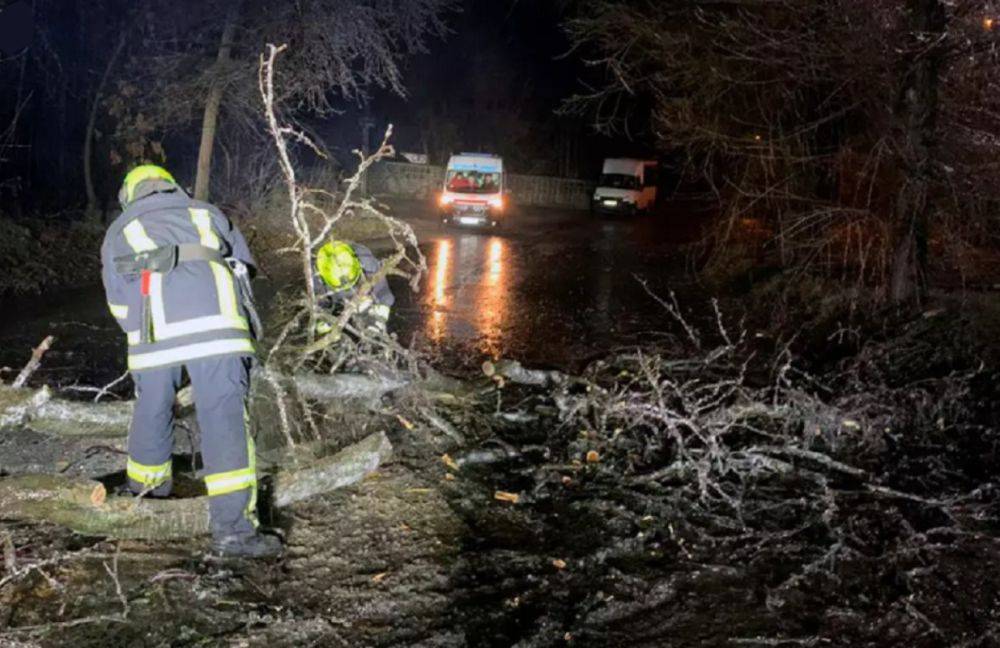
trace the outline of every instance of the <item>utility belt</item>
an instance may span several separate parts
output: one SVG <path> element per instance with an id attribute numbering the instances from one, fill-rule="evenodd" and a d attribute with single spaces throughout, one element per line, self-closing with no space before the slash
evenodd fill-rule
<path id="1" fill-rule="evenodd" d="M 121 256 L 114 259 L 116 271 L 123 276 L 137 276 L 149 272 L 168 273 L 181 263 L 199 261 L 227 263 L 219 250 L 198 244 L 179 244 L 164 246 L 132 255 Z"/>
<path id="2" fill-rule="evenodd" d="M 259 340 L 263 333 L 262 324 L 253 299 L 249 273 L 246 265 L 235 258 L 225 258 L 219 250 L 198 244 L 181 244 L 164 246 L 132 255 L 119 256 L 114 259 L 116 271 L 123 276 L 138 276 L 140 280 L 140 290 L 142 298 L 140 338 L 140 343 L 147 344 L 151 341 L 152 321 L 152 313 L 150 291 L 150 274 L 155 273 L 167 274 L 180 264 L 199 261 L 220 263 L 229 267 L 238 285 L 237 291 L 241 302 L 249 318 L 254 338 Z"/>

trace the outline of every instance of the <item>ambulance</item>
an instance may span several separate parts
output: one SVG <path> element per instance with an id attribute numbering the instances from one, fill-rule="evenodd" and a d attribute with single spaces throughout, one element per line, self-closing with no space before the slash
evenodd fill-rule
<path id="1" fill-rule="evenodd" d="M 494 228 L 500 223 L 506 207 L 505 185 L 506 181 L 502 158 L 494 155 L 481 153 L 462 153 L 450 157 L 446 170 L 443 189 L 439 197 L 439 205 L 442 222 L 447 225 Z"/>

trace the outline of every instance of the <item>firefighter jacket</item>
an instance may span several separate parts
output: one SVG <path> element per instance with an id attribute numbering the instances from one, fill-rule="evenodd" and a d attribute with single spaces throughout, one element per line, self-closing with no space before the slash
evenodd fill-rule
<path id="1" fill-rule="evenodd" d="M 240 290 L 249 290 L 236 281 L 226 259 L 233 259 L 253 269 L 255 264 L 245 239 L 237 228 L 214 206 L 190 199 L 179 187 L 145 196 L 132 202 L 107 230 L 101 252 L 102 276 L 109 308 L 128 339 L 128 368 L 133 371 L 177 365 L 196 359 L 227 355 L 254 355 L 255 347 Z M 122 260 L 160 256 L 163 251 L 174 253 L 177 249 L 201 252 L 186 260 L 182 254 L 171 267 L 156 265 L 153 270 L 122 271 Z"/>
<path id="2" fill-rule="evenodd" d="M 363 304 L 360 312 L 364 314 L 369 313 L 373 316 L 383 321 L 388 320 L 391 309 L 395 302 L 395 298 L 385 278 L 383 276 L 373 285 L 369 294 L 372 303 Z M 357 292 L 357 286 L 338 291 L 331 288 L 314 272 L 314 289 L 320 303 L 332 309 L 345 301 L 353 298 Z M 360 263 L 363 273 L 363 281 L 372 278 L 381 268 L 381 263 L 369 248 L 359 243 L 352 243 L 351 245 Z"/>

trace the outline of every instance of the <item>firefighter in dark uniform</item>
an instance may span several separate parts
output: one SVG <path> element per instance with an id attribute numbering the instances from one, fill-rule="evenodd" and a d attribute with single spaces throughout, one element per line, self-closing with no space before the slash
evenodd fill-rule
<path id="1" fill-rule="evenodd" d="M 173 403 L 185 369 L 192 383 L 201 438 L 201 455 L 209 498 L 213 550 L 224 555 L 260 557 L 280 555 L 282 548 L 277 537 L 259 533 L 256 510 L 257 484 L 254 443 L 248 428 L 247 400 L 251 365 L 255 353 L 254 328 L 259 329 L 248 279 L 256 264 L 240 231 L 214 206 L 190 199 L 166 170 L 150 164 L 134 168 L 126 177 L 118 196 L 124 212 L 110 225 L 101 248 L 102 275 L 109 308 L 128 338 L 128 366 L 136 386 L 137 400 L 128 439 L 127 479 L 131 491 L 158 497 L 169 495 L 172 485 Z"/>
<path id="2" fill-rule="evenodd" d="M 348 300 L 352 299 L 357 295 L 361 280 L 374 280 L 382 265 L 369 248 L 360 244 L 331 239 L 317 250 L 315 262 L 314 290 L 321 306 L 335 312 Z M 387 324 L 395 298 L 385 278 L 381 277 L 373 285 L 359 305 L 356 316 L 361 322 L 365 332 L 370 334 L 385 333 Z M 317 334 L 328 334 L 332 328 L 328 324 L 321 322 L 317 326 Z"/>

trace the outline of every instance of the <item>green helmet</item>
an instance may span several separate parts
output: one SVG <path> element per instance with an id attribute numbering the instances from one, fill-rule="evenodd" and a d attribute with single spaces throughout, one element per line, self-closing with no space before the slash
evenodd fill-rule
<path id="1" fill-rule="evenodd" d="M 354 286 L 362 275 L 362 269 L 360 261 L 351 245 L 342 241 L 329 241 L 318 250 L 315 264 L 317 272 L 326 285 L 335 290 L 345 290 Z"/>
<path id="2" fill-rule="evenodd" d="M 176 182 L 172 175 L 165 169 L 159 166 L 150 164 L 137 166 L 126 175 L 119 193 L 119 201 L 123 208 L 132 202 L 135 197 L 135 191 L 139 184 L 148 180 L 160 180 L 175 184 Z"/>

